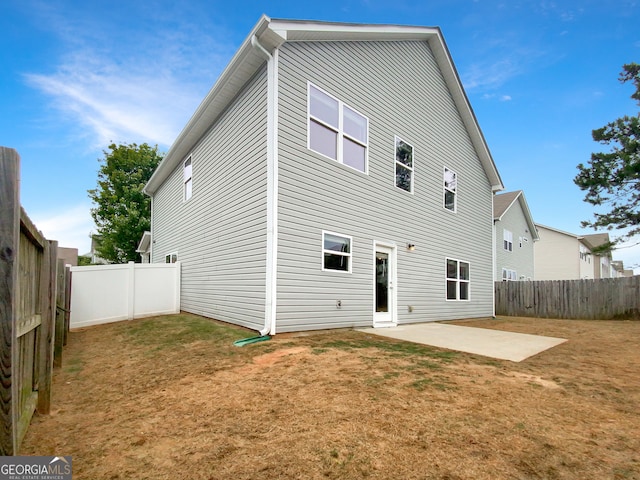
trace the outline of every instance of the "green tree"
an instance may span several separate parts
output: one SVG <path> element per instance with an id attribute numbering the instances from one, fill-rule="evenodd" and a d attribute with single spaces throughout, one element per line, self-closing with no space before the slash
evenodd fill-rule
<path id="1" fill-rule="evenodd" d="M 87 191 L 94 205 L 90 212 L 97 227 L 97 232 L 102 238 L 97 250 L 100 257 L 115 263 L 124 263 L 137 260 L 139 256 L 135 251 L 144 231 L 150 229 L 150 199 L 141 191 L 164 155 L 158 153 L 158 146 L 151 147 L 145 143 L 139 146 L 135 144 L 109 145 L 108 151 L 104 151 L 104 158 L 98 160 L 102 163 L 98 175 L 97 188 Z"/>
<path id="2" fill-rule="evenodd" d="M 594 213 L 595 220 L 581 222 L 584 227 L 626 230 L 616 242 L 630 238 L 640 233 L 640 113 L 635 116 L 624 116 L 592 132 L 593 139 L 597 142 L 611 147 L 609 152 L 593 153 L 589 165 L 578 164 L 579 172 L 574 181 L 586 194 L 584 200 L 595 206 L 607 206 L 610 211 L 603 213 Z M 619 80 L 623 83 L 631 81 L 635 87 L 635 92 L 630 96 L 640 104 L 640 64 L 631 63 L 624 65 Z M 615 244 L 610 244 L 606 246 L 609 250 Z"/>

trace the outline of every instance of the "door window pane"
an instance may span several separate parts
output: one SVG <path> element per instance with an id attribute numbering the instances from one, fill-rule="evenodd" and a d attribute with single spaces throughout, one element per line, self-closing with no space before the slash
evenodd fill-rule
<path id="1" fill-rule="evenodd" d="M 389 257 L 387 253 L 376 252 L 376 312 L 388 312 L 388 293 L 389 271 L 388 273 L 389 265 Z"/>

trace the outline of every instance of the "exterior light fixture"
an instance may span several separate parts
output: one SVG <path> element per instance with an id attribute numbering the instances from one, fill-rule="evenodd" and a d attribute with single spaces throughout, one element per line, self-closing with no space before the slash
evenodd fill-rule
<path id="1" fill-rule="evenodd" d="M 409 243 L 407 245 L 407 250 L 410 251 L 414 251 L 415 249 L 415 244 Z"/>

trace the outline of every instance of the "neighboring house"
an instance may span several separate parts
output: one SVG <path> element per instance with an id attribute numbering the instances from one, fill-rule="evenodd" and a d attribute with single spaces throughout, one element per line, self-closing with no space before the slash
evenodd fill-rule
<path id="1" fill-rule="evenodd" d="M 109 264 L 109 261 L 101 257 L 97 254 L 97 250 L 100 244 L 102 237 L 96 234 L 90 234 L 91 242 L 91 247 L 90 252 L 84 255 L 90 257 L 90 261 L 92 265 L 103 264 Z"/>
<path id="2" fill-rule="evenodd" d="M 151 232 L 145 231 L 137 248 L 136 252 L 140 254 L 141 258 L 141 263 L 150 263 L 151 243 Z"/>
<path id="3" fill-rule="evenodd" d="M 58 260 L 62 259 L 65 265 L 78 266 L 78 249 L 76 248 L 62 247 L 58 247 L 57 256 Z"/>
<path id="4" fill-rule="evenodd" d="M 600 263 L 600 258 L 592 253 L 592 245 L 585 240 L 585 236 L 577 235 L 540 224 L 536 224 L 540 240 L 534 245 L 535 280 L 559 280 L 582 279 L 596 279 L 596 265 Z"/>
<path id="5" fill-rule="evenodd" d="M 615 272 L 615 278 L 624 277 L 630 277 L 634 275 L 634 269 L 625 269 L 623 261 L 619 260 L 613 260 L 611 263 L 612 267 Z"/>
<path id="6" fill-rule="evenodd" d="M 274 20 L 262 17 L 178 137 L 144 189 L 152 197 L 151 262 L 163 262 L 176 257 L 182 264 L 181 309 L 269 333 L 343 327 L 387 326 L 416 322 L 487 316 L 493 315 L 493 193 L 504 188 L 438 28 Z"/>
<path id="7" fill-rule="evenodd" d="M 594 269 L 594 278 L 612 278 L 616 276 L 611 264 L 612 260 L 611 252 L 604 253 L 595 254 Z M 608 233 L 598 233 L 596 234 L 588 234 L 583 236 L 582 240 L 588 247 L 592 251 L 596 251 L 597 248 L 610 243 L 610 238 Z"/>
<path id="8" fill-rule="evenodd" d="M 496 281 L 529 280 L 534 279 L 534 242 L 539 241 L 538 233 L 523 192 L 519 190 L 495 195 L 493 209 L 494 214 L 495 244 L 495 260 L 496 264 L 495 275 Z"/>

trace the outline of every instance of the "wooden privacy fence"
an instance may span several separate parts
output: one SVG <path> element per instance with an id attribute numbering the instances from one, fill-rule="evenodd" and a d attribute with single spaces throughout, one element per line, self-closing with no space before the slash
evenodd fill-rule
<path id="1" fill-rule="evenodd" d="M 497 315 L 571 319 L 640 319 L 640 276 L 605 279 L 503 282 L 495 282 L 495 307 Z"/>
<path id="2" fill-rule="evenodd" d="M 34 412 L 49 413 L 51 400 L 52 364 L 61 362 L 61 354 L 68 308 L 65 288 L 67 284 L 68 268 L 58 271 L 57 252 L 57 242 L 47 240 L 36 228 L 20 205 L 19 196 L 19 157 L 16 150 L 0 147 L 0 455 L 16 455 Z M 57 316 L 61 324 L 56 338 L 56 310 L 62 313 Z M 55 304 L 58 295 L 60 304 Z"/>

